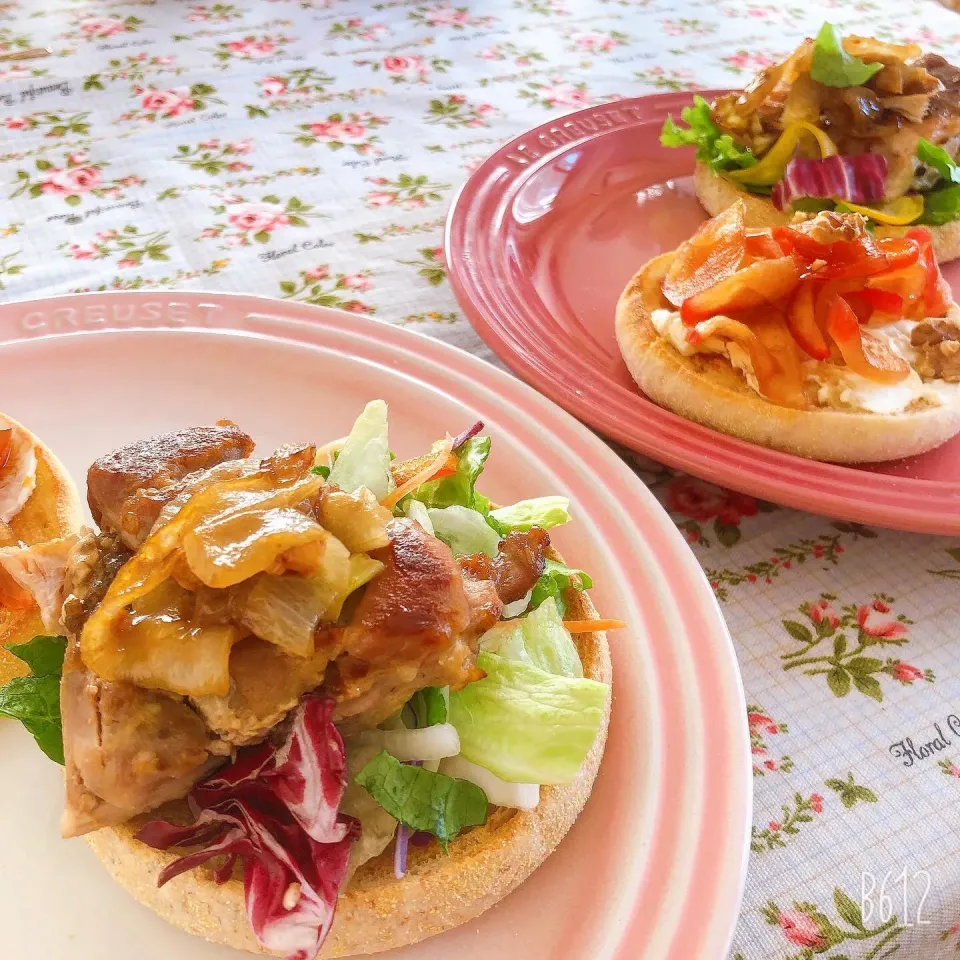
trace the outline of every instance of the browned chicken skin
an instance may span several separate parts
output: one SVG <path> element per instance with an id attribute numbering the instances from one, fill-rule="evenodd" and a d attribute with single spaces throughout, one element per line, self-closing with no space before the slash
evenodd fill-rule
<path id="1" fill-rule="evenodd" d="M 458 563 L 466 576 L 476 581 L 493 581 L 501 601 L 505 604 L 520 600 L 530 591 L 543 573 L 545 566 L 545 551 L 550 542 L 549 535 L 544 529 L 534 528 L 525 532 L 513 531 L 500 543 L 497 555 L 492 559 L 483 554 L 458 558 Z"/>
<path id="2" fill-rule="evenodd" d="M 352 719 L 351 728 L 373 727 L 398 711 L 416 691 L 427 686 L 463 686 L 474 677 L 478 637 L 498 620 L 503 606 L 491 591 L 465 589 L 463 577 L 449 548 L 410 519 L 399 518 L 388 523 L 390 546 L 374 553 L 386 568 L 367 589 L 343 635 L 344 654 L 336 662 L 326 685 L 338 702 L 335 720 Z"/>
<path id="3" fill-rule="evenodd" d="M 127 445 L 94 462 L 87 473 L 88 503 L 95 522 L 103 529 L 118 533 L 129 548 L 136 548 L 150 530 L 164 504 L 176 494 L 175 482 L 192 473 L 209 468 L 225 461 L 248 457 L 254 446 L 252 439 L 232 423 L 227 425 L 196 427 L 160 435 Z"/>

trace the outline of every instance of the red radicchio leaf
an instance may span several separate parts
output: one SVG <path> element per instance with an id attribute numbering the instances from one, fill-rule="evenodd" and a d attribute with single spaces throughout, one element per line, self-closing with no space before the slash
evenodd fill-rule
<path id="1" fill-rule="evenodd" d="M 338 894 L 346 874 L 351 845 L 360 830 L 357 821 L 337 815 L 346 782 L 346 764 L 343 743 L 332 721 L 333 702 L 320 697 L 307 697 L 294 712 L 287 740 L 278 748 L 265 744 L 239 752 L 236 761 L 193 789 L 187 800 L 197 815 L 195 824 L 183 826 L 157 821 L 146 824 L 136 837 L 158 850 L 184 846 L 201 848 L 178 858 L 160 873 L 158 886 L 216 857 L 226 858 L 213 872 L 217 883 L 226 883 L 238 858 L 242 859 L 247 914 L 259 943 L 268 950 L 285 953 L 289 960 L 309 960 L 318 953 L 333 920 Z"/>
<path id="2" fill-rule="evenodd" d="M 484 421 L 478 421 L 469 428 L 454 438 L 452 444 L 452 451 L 455 452 L 469 440 L 481 432 L 484 427 Z"/>
<path id="3" fill-rule="evenodd" d="M 788 209 L 795 200 L 806 197 L 822 199 L 832 199 L 854 203 L 872 203 L 880 200 L 884 197 L 887 168 L 886 158 L 879 154 L 861 154 L 845 156 L 833 156 L 820 159 L 794 158 L 786 167 L 784 179 L 773 188 L 771 199 L 777 210 Z"/>

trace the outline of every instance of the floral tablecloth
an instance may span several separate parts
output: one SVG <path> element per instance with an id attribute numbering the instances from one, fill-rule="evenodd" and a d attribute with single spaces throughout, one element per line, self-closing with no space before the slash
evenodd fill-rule
<path id="1" fill-rule="evenodd" d="M 826 18 L 855 30 L 960 55 L 960 18 L 934 3 L 899 0 L 781 0 L 475 0 L 468 7 L 400 0 L 371 4 L 341 0 L 242 0 L 238 2 L 6 0 L 0 4 L 0 53 L 49 45 L 54 57 L 0 65 L 0 187 L 7 199 L 0 214 L 0 287 L 10 299 L 93 289 L 197 288 L 243 291 L 338 307 L 413 327 L 482 356 L 490 354 L 465 321 L 447 285 L 441 245 L 444 216 L 454 188 L 497 144 L 555 115 L 601 100 L 656 91 L 731 85 L 787 52 Z M 739 653 L 747 693 L 756 789 L 751 866 L 733 956 L 747 960 L 879 960 L 936 960 L 960 953 L 960 603 L 960 548 L 948 540 L 886 532 L 778 509 L 648 464 L 637 465 L 693 546 L 721 602 Z"/>

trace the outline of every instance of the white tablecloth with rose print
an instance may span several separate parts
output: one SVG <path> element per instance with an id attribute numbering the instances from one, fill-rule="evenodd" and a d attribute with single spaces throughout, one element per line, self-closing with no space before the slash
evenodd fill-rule
<path id="1" fill-rule="evenodd" d="M 0 215 L 0 287 L 10 299 L 93 289 L 201 288 L 248 292 L 337 307 L 409 326 L 490 358 L 462 315 L 446 283 L 441 243 L 444 215 L 455 188 L 492 148 L 532 126 L 584 104 L 647 92 L 732 85 L 788 51 L 826 18 L 861 33 L 920 44 L 960 58 L 960 18 L 933 3 L 904 0 L 781 0 L 473 0 L 468 7 L 400 0 L 371 4 L 341 0 L 240 0 L 236 3 L 147 0 L 141 2 L 6 0 L 0 4 L 0 52 L 49 45 L 53 58 L 0 65 L 0 185 L 8 198 Z M 744 959 L 933 960 L 960 952 L 960 563 L 960 548 L 948 540 L 881 531 L 783 510 L 644 464 L 637 467 L 689 539 L 721 602 L 741 659 L 753 747 L 756 802 L 747 892 L 732 955 Z"/>

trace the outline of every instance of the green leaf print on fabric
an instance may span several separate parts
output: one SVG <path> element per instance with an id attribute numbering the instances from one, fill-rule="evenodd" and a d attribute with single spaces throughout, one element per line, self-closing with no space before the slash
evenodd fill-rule
<path id="1" fill-rule="evenodd" d="M 797 609 L 808 623 L 790 619 L 781 620 L 784 631 L 800 646 L 780 656 L 785 671 L 800 668 L 809 676 L 824 676 L 831 692 L 840 699 L 854 690 L 880 703 L 884 702 L 881 676 L 888 676 L 906 687 L 919 680 L 934 683 L 935 677 L 931 670 L 918 668 L 897 658 L 882 658 L 865 654 L 873 648 L 908 644 L 907 627 L 914 622 L 902 614 L 894 614 L 891 609 L 894 598 L 883 594 L 874 595 L 870 602 L 859 605 L 849 604 L 836 608 L 836 595 L 823 593 L 816 601 L 802 603 Z M 823 652 L 828 640 L 830 653 Z"/>
<path id="2" fill-rule="evenodd" d="M 486 127 L 490 126 L 490 118 L 501 113 L 494 105 L 484 103 L 471 104 L 464 95 L 456 94 L 449 94 L 443 97 L 431 99 L 424 121 L 429 124 L 442 124 L 450 129 Z"/>
<path id="3" fill-rule="evenodd" d="M 421 260 L 401 260 L 400 263 L 417 268 L 418 275 L 425 279 L 430 286 L 440 286 L 446 278 L 446 269 L 442 247 L 426 248 L 420 248 Z"/>
<path id="4" fill-rule="evenodd" d="M 376 189 L 368 191 L 363 199 L 367 206 L 376 209 L 387 207 L 396 207 L 400 209 L 419 209 L 434 203 L 443 202 L 443 192 L 450 189 L 450 183 L 434 183 L 425 175 L 413 175 L 401 173 L 393 179 L 382 176 L 364 178 Z"/>
<path id="5" fill-rule="evenodd" d="M 956 568 L 930 570 L 926 571 L 931 574 L 949 579 L 960 579 L 960 565 Z M 960 547 L 950 548 L 945 551 L 957 564 L 960 564 Z"/>
<path id="6" fill-rule="evenodd" d="M 868 927 L 859 905 L 841 889 L 834 888 L 833 907 L 841 923 L 835 923 L 812 902 L 794 901 L 791 909 L 783 909 L 772 899 L 759 911 L 768 924 L 779 928 L 787 944 L 801 950 L 790 954 L 787 960 L 808 960 L 830 953 L 824 960 L 853 960 L 852 955 L 829 952 L 842 944 L 859 941 L 869 944 L 869 949 L 855 960 L 878 960 L 882 957 L 887 957 L 898 949 L 898 941 L 905 928 L 900 923 L 897 915 L 893 915 L 885 922 L 875 927 Z"/>
<path id="7" fill-rule="evenodd" d="M 873 791 L 866 787 L 855 783 L 853 773 L 849 772 L 846 779 L 832 778 L 825 781 L 825 785 L 831 790 L 837 793 L 844 808 L 850 809 L 860 802 L 869 802 L 874 803 L 878 802 L 877 796 Z"/>

